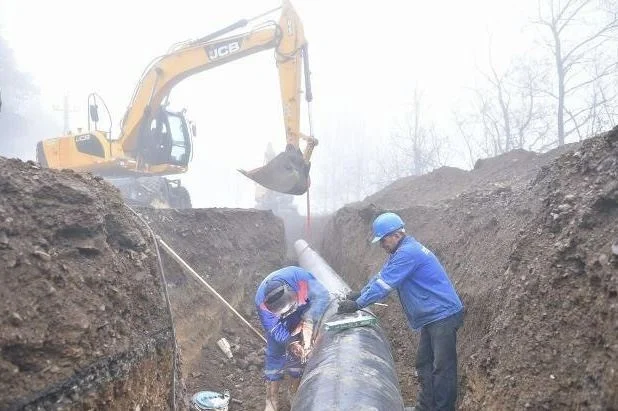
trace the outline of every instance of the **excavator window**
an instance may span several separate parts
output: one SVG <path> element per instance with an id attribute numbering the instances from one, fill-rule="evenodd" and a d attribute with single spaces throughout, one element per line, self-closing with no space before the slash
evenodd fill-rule
<path id="1" fill-rule="evenodd" d="M 142 136 L 141 153 L 142 158 L 146 163 L 151 165 L 164 164 L 170 164 L 186 166 L 190 160 L 191 140 L 185 118 L 179 113 L 172 113 L 162 110 L 156 117 L 152 119 L 148 128 L 146 135 Z"/>
<path id="2" fill-rule="evenodd" d="M 183 165 L 187 165 L 190 155 L 190 138 L 187 125 L 185 120 L 182 116 L 170 113 L 168 113 L 168 118 L 171 140 L 171 145 L 170 162 L 174 164 Z"/>
<path id="3" fill-rule="evenodd" d="M 145 162 L 152 165 L 163 164 L 167 163 L 169 161 L 171 146 L 171 140 L 166 117 L 164 113 L 160 113 L 157 117 L 152 119 L 146 134 L 142 138 L 142 155 Z"/>
<path id="4" fill-rule="evenodd" d="M 94 135 L 90 134 L 84 134 L 82 135 L 78 135 L 74 137 L 77 150 L 82 153 L 104 158 L 105 156 L 103 145 L 101 143 Z"/>

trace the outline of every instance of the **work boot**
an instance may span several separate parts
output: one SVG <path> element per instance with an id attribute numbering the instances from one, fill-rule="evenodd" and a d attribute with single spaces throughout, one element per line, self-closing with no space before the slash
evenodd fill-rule
<path id="1" fill-rule="evenodd" d="M 266 383 L 266 400 L 265 411 L 278 411 L 278 398 L 280 381 L 270 381 Z"/>

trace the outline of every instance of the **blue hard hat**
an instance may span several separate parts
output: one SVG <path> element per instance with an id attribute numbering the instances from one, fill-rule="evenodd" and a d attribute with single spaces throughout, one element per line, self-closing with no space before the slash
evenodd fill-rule
<path id="1" fill-rule="evenodd" d="M 374 220 L 372 228 L 374 237 L 371 243 L 375 243 L 379 241 L 384 237 L 404 227 L 405 223 L 397 214 L 391 212 L 387 212 L 380 215 Z"/>

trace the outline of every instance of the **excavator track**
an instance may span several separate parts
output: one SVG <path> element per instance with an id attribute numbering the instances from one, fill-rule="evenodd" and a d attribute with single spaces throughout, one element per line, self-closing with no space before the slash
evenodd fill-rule
<path id="1" fill-rule="evenodd" d="M 109 182 L 119 189 L 125 201 L 129 206 L 138 207 L 161 208 L 174 208 L 179 209 L 192 208 L 191 199 L 189 193 L 185 187 L 181 186 L 179 180 L 169 180 L 163 177 L 141 177 L 139 178 L 122 178 L 108 179 Z"/>

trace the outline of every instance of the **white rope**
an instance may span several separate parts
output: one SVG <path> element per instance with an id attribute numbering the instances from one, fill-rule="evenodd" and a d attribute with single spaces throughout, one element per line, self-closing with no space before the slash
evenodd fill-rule
<path id="1" fill-rule="evenodd" d="M 267 341 L 262 334 L 256 329 L 232 306 L 206 281 L 195 271 L 170 247 L 157 235 L 157 240 L 164 250 L 175 260 L 188 272 L 192 274 L 199 281 L 206 286 L 208 290 L 242 321 L 246 325 L 261 339 L 265 342 Z"/>

